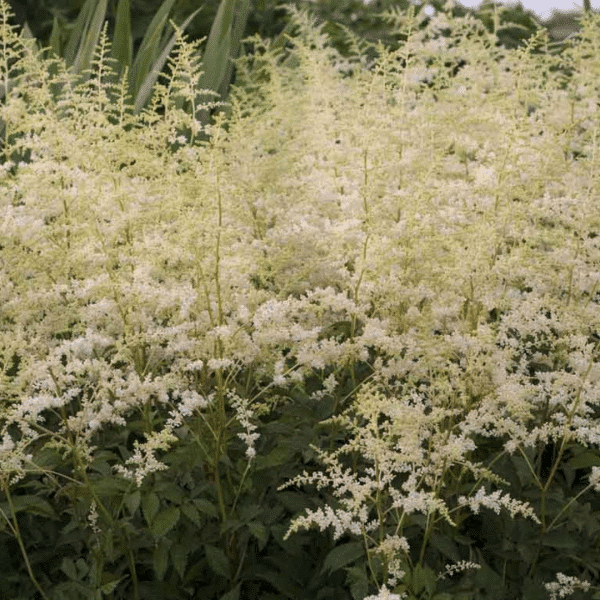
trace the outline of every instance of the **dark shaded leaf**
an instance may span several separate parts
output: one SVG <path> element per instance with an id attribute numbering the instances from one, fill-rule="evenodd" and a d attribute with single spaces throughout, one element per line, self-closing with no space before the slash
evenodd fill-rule
<path id="1" fill-rule="evenodd" d="M 172 562 L 175 569 L 181 578 L 184 579 L 186 566 L 187 564 L 187 559 L 189 551 L 189 547 L 184 544 L 174 544 L 170 549 L 170 553 Z"/>
<path id="2" fill-rule="evenodd" d="M 153 558 L 153 567 L 156 577 L 159 581 L 163 581 L 168 565 L 168 561 L 169 549 L 167 544 L 162 541 L 154 547 Z"/>
<path id="3" fill-rule="evenodd" d="M 241 583 L 238 583 L 238 584 L 235 588 L 231 590 L 221 597 L 221 600 L 239 600 L 240 596 Z"/>
<path id="4" fill-rule="evenodd" d="M 135 491 L 125 496 L 125 503 L 131 515 L 132 515 L 136 512 L 140 505 L 141 498 L 141 494 L 139 490 L 135 490 Z"/>
<path id="5" fill-rule="evenodd" d="M 363 600 L 368 592 L 368 578 L 364 566 L 354 566 L 346 570 L 346 582 L 350 589 L 353 600 Z"/>
<path id="6" fill-rule="evenodd" d="M 157 537 L 162 537 L 172 529 L 176 525 L 179 520 L 181 512 L 179 508 L 171 506 L 157 513 L 152 522 L 150 528 L 153 535 Z"/>
<path id="7" fill-rule="evenodd" d="M 141 503 L 144 516 L 148 525 L 151 525 L 152 522 L 159 509 L 160 502 L 158 496 L 152 492 L 142 497 Z"/>
<path id="8" fill-rule="evenodd" d="M 364 555 L 364 548 L 362 544 L 358 542 L 350 542 L 343 545 L 333 548 L 326 557 L 321 573 L 324 573 L 327 569 L 331 572 L 338 570 L 355 561 Z"/>
<path id="9" fill-rule="evenodd" d="M 231 578 L 231 571 L 228 559 L 223 551 L 219 548 L 206 544 L 205 549 L 207 560 L 213 572 L 226 578 Z"/>

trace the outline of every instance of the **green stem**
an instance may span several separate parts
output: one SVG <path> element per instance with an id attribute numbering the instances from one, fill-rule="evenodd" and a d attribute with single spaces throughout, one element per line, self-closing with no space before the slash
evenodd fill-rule
<path id="1" fill-rule="evenodd" d="M 22 556 L 23 556 L 30 579 L 44 600 L 50 600 L 37 580 L 33 572 L 22 538 L 19 527 L 15 509 L 9 487 L 6 481 L 3 480 L 2 488 L 7 498 L 10 508 L 12 516 L 12 528 L 20 548 Z"/>

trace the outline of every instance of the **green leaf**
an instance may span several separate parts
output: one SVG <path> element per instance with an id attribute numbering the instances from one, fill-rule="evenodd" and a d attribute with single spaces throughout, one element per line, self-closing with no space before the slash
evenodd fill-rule
<path id="1" fill-rule="evenodd" d="M 131 483 L 122 478 L 116 477 L 114 475 L 110 475 L 96 479 L 91 481 L 91 488 L 98 496 L 105 497 L 115 497 L 127 491 Z"/>
<path id="2" fill-rule="evenodd" d="M 72 580 L 78 580 L 78 573 L 75 564 L 73 560 L 67 558 L 63 558 L 60 569 Z"/>
<path id="3" fill-rule="evenodd" d="M 429 596 L 433 595 L 437 587 L 437 576 L 435 572 L 428 567 L 424 567 L 420 564 L 417 564 L 413 570 L 411 581 L 412 581 L 412 592 L 418 595 L 424 590 L 426 590 Z"/>
<path id="4" fill-rule="evenodd" d="M 198 526 L 202 525 L 201 524 L 201 519 L 200 514 L 198 510 L 195 505 L 191 503 L 181 504 L 181 510 L 184 516 L 188 518 L 191 522 Z"/>
<path id="5" fill-rule="evenodd" d="M 240 595 L 241 583 L 238 583 L 237 586 L 222 596 L 220 600 L 239 600 Z"/>
<path id="6" fill-rule="evenodd" d="M 248 523 L 248 527 L 250 531 L 251 535 L 257 539 L 259 543 L 259 549 L 262 550 L 265 546 L 268 540 L 269 536 L 268 532 L 265 526 L 261 523 L 257 521 L 253 521 Z"/>
<path id="7" fill-rule="evenodd" d="M 152 524 L 154 518 L 158 511 L 160 503 L 158 496 L 155 493 L 151 492 L 142 497 L 141 503 L 144 516 L 148 525 Z"/>
<path id="8" fill-rule="evenodd" d="M 212 25 L 202 59 L 203 71 L 198 84 L 198 89 L 207 89 L 218 93 L 224 99 L 228 89 L 231 78 L 233 66 L 231 59 L 237 56 L 246 26 L 249 12 L 249 0 L 222 0 Z M 209 94 L 199 95 L 198 104 L 206 103 L 213 99 Z M 204 125 L 208 123 L 209 111 L 205 110 L 201 114 L 200 121 Z"/>
<path id="9" fill-rule="evenodd" d="M 126 495 L 124 499 L 127 507 L 132 517 L 140 506 L 141 494 L 139 490 L 135 490 L 135 491 L 131 493 Z"/>
<path id="10" fill-rule="evenodd" d="M 176 525 L 179 520 L 181 512 L 178 507 L 171 506 L 157 513 L 152 522 L 150 528 L 152 533 L 157 537 L 162 537 L 172 529 Z"/>
<path id="11" fill-rule="evenodd" d="M 564 531 L 553 531 L 543 536 L 542 540 L 544 545 L 555 548 L 568 549 L 575 549 L 579 547 L 579 542 Z"/>
<path id="12" fill-rule="evenodd" d="M 117 11 L 111 51 L 111 56 L 117 60 L 121 66 L 121 68 L 126 67 L 130 68 L 132 63 L 133 49 L 131 30 L 130 5 L 129 0 L 119 0 Z"/>
<path id="13" fill-rule="evenodd" d="M 26 495 L 22 496 L 13 496 L 13 504 L 15 513 L 24 512 L 49 517 L 54 516 L 54 511 L 51 505 L 45 500 L 34 495 Z M 10 508 L 8 503 L 2 503 L 0 506 L 6 514 L 10 514 Z"/>
<path id="14" fill-rule="evenodd" d="M 364 555 L 364 546 L 358 542 L 350 542 L 333 548 L 329 553 L 325 559 L 321 574 L 328 570 L 331 572 L 338 570 L 355 561 Z"/>
<path id="15" fill-rule="evenodd" d="M 346 570 L 346 583 L 349 587 L 353 600 L 363 600 L 366 596 L 368 592 L 369 582 L 364 566 L 354 566 Z"/>
<path id="16" fill-rule="evenodd" d="M 174 567 L 181 579 L 184 579 L 186 566 L 187 564 L 187 559 L 190 548 L 184 544 L 174 544 L 170 549 L 171 558 Z"/>
<path id="17" fill-rule="evenodd" d="M 431 546 L 441 552 L 445 556 L 455 562 L 459 562 L 460 558 L 458 549 L 455 543 L 451 537 L 445 534 L 438 534 L 434 533 L 430 539 Z"/>
<path id="18" fill-rule="evenodd" d="M 302 512 L 311 506 L 310 498 L 305 493 L 297 492 L 284 491 L 277 494 L 277 498 L 286 509 L 295 514 Z"/>
<path id="19" fill-rule="evenodd" d="M 255 470 L 258 471 L 269 468 L 280 466 L 289 463 L 291 454 L 289 448 L 282 445 L 274 448 L 266 455 L 257 456 L 255 460 Z"/>
<path id="20" fill-rule="evenodd" d="M 196 507 L 200 512 L 205 514 L 211 517 L 217 517 L 218 513 L 216 505 L 208 500 L 204 499 L 194 499 L 193 502 Z"/>
<path id="21" fill-rule="evenodd" d="M 98 0 L 87 0 L 81 8 L 76 20 L 75 21 L 68 41 L 64 51 L 64 58 L 67 65 L 70 66 L 74 63 L 86 31 L 93 16 L 94 6 Z"/>
<path id="22" fill-rule="evenodd" d="M 148 73 L 151 71 L 156 59 L 160 52 L 162 33 L 175 0 L 165 0 L 155 15 L 146 31 L 133 63 L 131 71 L 131 86 L 130 91 L 134 92 L 133 95 L 136 99 L 136 107 L 137 105 L 137 95 Z"/>
<path id="23" fill-rule="evenodd" d="M 164 540 L 160 540 L 162 541 L 155 547 L 153 554 L 153 568 L 157 578 L 160 581 L 162 581 L 166 572 L 168 565 L 168 557 L 169 551 L 168 544 Z"/>
<path id="24" fill-rule="evenodd" d="M 568 462 L 569 467 L 573 469 L 587 469 L 593 466 L 600 466 L 600 457 L 596 451 L 584 448 L 577 450 L 573 449 L 573 457 Z"/>
<path id="25" fill-rule="evenodd" d="M 205 545 L 206 558 L 210 566 L 214 573 L 222 576 L 228 579 L 231 577 L 231 572 L 229 562 L 223 551 L 217 547 L 209 545 Z"/>
<path id="26" fill-rule="evenodd" d="M 65 53 L 65 59 L 73 72 L 79 74 L 90 68 L 93 58 L 94 52 L 98 42 L 106 14 L 107 4 L 107 0 L 87 0 L 77 19 Z M 88 75 L 84 76 L 87 80 Z"/>
<path id="27" fill-rule="evenodd" d="M 514 455 L 510 455 L 509 459 L 519 480 L 521 486 L 525 487 L 533 480 L 533 475 L 530 466 L 526 460 L 522 456 Z"/>
<path id="28" fill-rule="evenodd" d="M 101 579 L 102 583 L 101 584 L 100 589 L 103 594 L 111 594 L 116 588 L 120 581 L 122 581 L 126 576 L 120 576 L 107 572 L 103 572 Z"/>
<path id="29" fill-rule="evenodd" d="M 49 41 L 50 56 L 54 55 L 56 57 L 60 56 L 61 46 L 61 33 L 62 29 L 59 22 L 58 18 L 54 16 L 52 28 Z"/>
<path id="30" fill-rule="evenodd" d="M 230 55 L 231 35 L 231 30 L 234 6 L 237 4 L 237 0 L 222 0 L 219 7 L 211 28 L 205 50 L 202 59 L 204 73 L 202 74 L 199 84 L 199 88 L 207 88 L 216 91 L 219 87 Z"/>
<path id="31" fill-rule="evenodd" d="M 151 96 L 153 87 L 176 41 L 176 37 L 174 33 L 169 41 L 161 44 L 162 31 L 165 26 L 168 14 L 175 0 L 166 0 L 163 4 L 152 21 L 142 41 L 132 67 L 130 83 L 130 91 L 135 99 L 134 104 L 134 114 L 138 115 Z M 201 9 L 198 9 L 187 18 L 181 26 L 183 31 Z"/>

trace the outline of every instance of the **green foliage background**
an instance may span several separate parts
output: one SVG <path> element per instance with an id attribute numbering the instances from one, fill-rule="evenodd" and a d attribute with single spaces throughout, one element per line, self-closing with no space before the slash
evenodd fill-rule
<path id="1" fill-rule="evenodd" d="M 411 5 L 410 0 L 377 0 L 366 5 L 360 0 L 289 0 L 298 8 L 308 8 L 327 24 L 325 29 L 338 49 L 344 45 L 339 26 L 344 25 L 368 41 L 380 41 L 393 48 L 398 39 L 389 33 L 391 28 L 374 15 L 393 6 L 406 11 Z M 76 17 L 85 0 L 25 0 L 21 2 L 14 2 L 12 7 L 16 15 L 15 21 L 22 25 L 27 22 L 34 36 L 44 44 L 48 43 L 54 17 L 66 28 Z M 541 22 L 535 14 L 518 4 L 502 7 L 500 23 L 512 23 L 499 32 L 500 42 L 507 47 L 515 47 L 535 32 L 541 26 L 551 26 L 556 23 L 556 17 Z M 278 7 L 283 3 L 275 0 L 252 0 L 246 35 L 250 36 L 257 33 L 264 37 L 275 38 L 283 31 L 287 18 L 285 12 Z M 209 33 L 220 1 L 177 0 L 172 16 L 176 22 L 180 22 L 199 7 L 204 7 L 187 30 L 192 41 Z M 134 45 L 140 42 L 153 16 L 162 4 L 162 0 L 131 0 L 131 10 Z M 487 1 L 478 9 L 466 8 L 459 4 L 452 11 L 457 16 L 472 14 L 481 19 L 491 31 L 493 24 L 494 5 L 501 5 L 497 2 Z M 117 0 L 109 0 L 108 17 L 110 38 L 116 14 Z M 574 15 L 563 15 L 560 19 L 561 23 L 575 24 Z M 438 11 L 444 10 L 444 0 L 434 0 L 431 4 Z"/>

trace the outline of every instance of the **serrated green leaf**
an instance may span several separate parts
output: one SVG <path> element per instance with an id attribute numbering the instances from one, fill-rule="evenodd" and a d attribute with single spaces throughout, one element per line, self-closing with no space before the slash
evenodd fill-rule
<path id="1" fill-rule="evenodd" d="M 174 544 L 170 549 L 170 553 L 172 562 L 175 569 L 179 575 L 181 579 L 184 579 L 188 556 L 189 552 L 189 548 L 183 544 Z"/>
<path id="2" fill-rule="evenodd" d="M 426 590 L 429 596 L 433 595 L 437 587 L 437 576 L 435 572 L 428 567 L 424 567 L 420 564 L 417 564 L 413 570 L 411 580 L 413 593 L 418 595 L 424 590 Z"/>
<path id="3" fill-rule="evenodd" d="M 218 511 L 216 505 L 208 500 L 204 499 L 194 499 L 193 502 L 197 509 L 202 513 L 212 517 L 217 517 Z"/>
<path id="4" fill-rule="evenodd" d="M 131 493 L 126 495 L 124 499 L 126 505 L 129 511 L 130 515 L 134 515 L 137 510 L 140 506 L 141 494 L 139 490 L 135 490 L 135 491 Z"/>
<path id="5" fill-rule="evenodd" d="M 54 515 L 54 511 L 51 504 L 45 500 L 34 495 L 25 495 L 21 496 L 13 496 L 13 505 L 15 513 L 25 512 L 27 513 L 50 517 Z M 11 509 L 7 503 L 2 503 L 1 506 L 6 515 L 10 513 Z"/>
<path id="6" fill-rule="evenodd" d="M 160 581 L 162 581 L 166 572 L 168 565 L 168 561 L 169 549 L 167 544 L 162 540 L 155 548 L 153 554 L 153 568 L 157 578 Z"/>
<path id="7" fill-rule="evenodd" d="M 127 491 L 130 485 L 128 481 L 122 478 L 112 475 L 98 478 L 91 481 L 91 488 L 99 497 L 115 497 Z"/>
<path id="8" fill-rule="evenodd" d="M 571 549 L 579 548 L 579 542 L 564 531 L 553 531 L 543 536 L 542 541 L 544 545 L 554 547 L 552 548 Z"/>
<path id="9" fill-rule="evenodd" d="M 533 477 L 530 466 L 525 459 L 521 456 L 514 455 L 510 455 L 509 459 L 519 480 L 520 486 L 526 487 L 528 483 L 532 482 Z"/>
<path id="10" fill-rule="evenodd" d="M 265 546 L 268 540 L 269 535 L 267 530 L 265 526 L 261 523 L 257 521 L 253 521 L 247 524 L 251 535 L 257 539 L 259 543 L 259 549 L 262 550 Z"/>
<path id="11" fill-rule="evenodd" d="M 282 445 L 274 448 L 266 455 L 257 456 L 255 459 L 255 470 L 258 471 L 269 468 L 280 466 L 289 463 L 290 459 L 290 449 Z"/>
<path id="12" fill-rule="evenodd" d="M 201 519 L 200 514 L 197 508 L 191 503 L 181 504 L 181 510 L 184 516 L 188 518 L 192 522 L 199 527 L 201 524 Z"/>
<path id="13" fill-rule="evenodd" d="M 220 600 L 239 600 L 240 595 L 241 583 L 237 583 L 239 584 L 234 588 L 222 596 Z"/>
<path id="14" fill-rule="evenodd" d="M 573 469 L 587 469 L 593 466 L 600 466 L 600 456 L 598 456 L 598 453 L 588 449 L 583 449 L 579 451 L 574 451 L 574 456 L 568 461 L 568 465 Z"/>
<path id="15" fill-rule="evenodd" d="M 296 514 L 302 512 L 310 506 L 310 498 L 307 494 L 300 492 L 283 491 L 277 494 L 277 498 L 286 509 Z"/>
<path id="16" fill-rule="evenodd" d="M 211 568 L 215 574 L 220 575 L 228 579 L 231 577 L 231 571 L 229 562 L 223 551 L 217 547 L 209 545 L 205 545 L 206 558 Z"/>
<path id="17" fill-rule="evenodd" d="M 364 555 L 364 546 L 358 542 L 351 542 L 335 547 L 330 551 L 325 560 L 321 571 L 322 575 L 326 571 L 333 572 L 340 569 L 353 562 Z"/>
<path id="18" fill-rule="evenodd" d="M 73 560 L 67 558 L 63 558 L 61 562 L 61 570 L 72 580 L 78 580 L 78 575 L 77 570 L 75 564 Z"/>
<path id="19" fill-rule="evenodd" d="M 349 587 L 353 600 L 363 600 L 368 593 L 369 583 L 365 568 L 362 566 L 356 566 L 346 569 L 346 583 Z"/>
<path id="20" fill-rule="evenodd" d="M 176 525 L 179 520 L 181 512 L 178 507 L 171 506 L 157 513 L 154 518 L 150 526 L 152 534 L 157 537 L 162 537 L 172 529 Z"/>
<path id="21" fill-rule="evenodd" d="M 151 492 L 143 496 L 141 501 L 142 509 L 145 519 L 148 525 L 151 525 L 159 509 L 160 503 L 158 496 L 155 493 Z"/>
<path id="22" fill-rule="evenodd" d="M 456 544 L 451 537 L 445 534 L 438 534 L 434 533 L 431 537 L 430 542 L 431 546 L 441 552 L 446 557 L 455 562 L 460 561 L 460 555 Z"/>
<path id="23" fill-rule="evenodd" d="M 103 594 L 109 594 L 113 592 L 116 588 L 120 581 L 124 580 L 124 576 L 120 576 L 112 574 L 113 573 L 103 572 L 101 579 L 102 582 L 100 588 Z"/>

